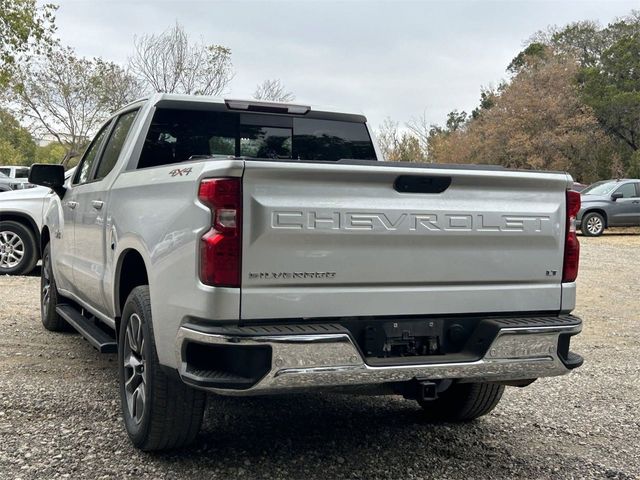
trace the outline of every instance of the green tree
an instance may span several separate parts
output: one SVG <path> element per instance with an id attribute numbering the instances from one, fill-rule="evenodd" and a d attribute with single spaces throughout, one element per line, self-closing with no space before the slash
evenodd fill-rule
<path id="1" fill-rule="evenodd" d="M 507 71 L 513 74 L 516 74 L 523 69 L 535 63 L 548 57 L 549 53 L 549 46 L 539 42 L 534 42 L 530 44 L 513 59 L 507 67 Z"/>
<path id="2" fill-rule="evenodd" d="M 33 162 L 35 157 L 36 145 L 28 130 L 20 125 L 16 118 L 8 111 L 0 108 L 0 163 L 14 165 L 29 165 Z"/>
<path id="3" fill-rule="evenodd" d="M 607 36 L 600 27 L 597 22 L 589 21 L 582 21 L 572 23 L 557 31 L 552 34 L 548 44 L 557 54 L 565 54 L 577 59 L 581 66 L 592 66 L 597 64 L 602 53 L 607 46 Z"/>
<path id="4" fill-rule="evenodd" d="M 21 55 L 29 53 L 42 53 L 54 43 L 53 38 L 56 7 L 51 4 L 46 4 L 40 7 L 37 4 L 36 0 L 0 0 L 0 86 L 6 85 L 9 80 L 13 67 Z"/>
<path id="5" fill-rule="evenodd" d="M 465 111 L 459 112 L 457 110 L 453 110 L 448 114 L 446 122 L 446 128 L 449 132 L 453 132 L 463 128 L 467 120 L 467 114 Z"/>
<path id="6" fill-rule="evenodd" d="M 592 107 L 598 119 L 607 131 L 621 140 L 634 151 L 640 150 L 640 34 L 634 34 L 620 39 L 603 53 L 597 66 L 584 68 L 578 77 L 582 87 L 582 95 L 586 103 Z"/>
<path id="7" fill-rule="evenodd" d="M 489 88 L 484 88 L 481 90 L 481 94 L 479 106 L 474 109 L 471 114 L 471 118 L 474 119 L 478 118 L 482 113 L 484 111 L 488 110 L 494 106 L 499 95 L 501 91 L 506 85 L 504 82 L 499 85 L 497 89 Z"/>
<path id="8" fill-rule="evenodd" d="M 54 164 L 61 163 L 65 158 L 65 156 L 70 147 L 66 147 L 56 142 L 53 142 L 45 146 L 39 146 L 36 148 L 35 159 L 35 163 L 47 163 Z"/>
<path id="9" fill-rule="evenodd" d="M 14 99 L 9 105 L 14 108 L 16 114 L 24 124 L 29 126 L 35 136 L 52 138 L 67 151 L 63 164 L 81 151 L 89 138 L 113 111 L 134 100 L 140 93 L 139 83 L 118 65 L 95 58 L 91 59 L 77 57 L 72 49 L 66 48 L 22 64 L 17 68 L 11 84 Z"/>

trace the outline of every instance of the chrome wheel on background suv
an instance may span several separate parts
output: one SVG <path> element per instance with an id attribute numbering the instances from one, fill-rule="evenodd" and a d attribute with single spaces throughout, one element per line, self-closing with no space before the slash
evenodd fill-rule
<path id="1" fill-rule="evenodd" d="M 602 215 L 596 212 L 592 212 L 585 215 L 582 220 L 582 224 L 581 228 L 582 232 L 585 236 L 600 236 L 604 232 L 605 226 L 605 221 Z"/>
<path id="2" fill-rule="evenodd" d="M 35 267 L 38 259 L 38 248 L 35 235 L 29 227 L 22 223 L 12 220 L 0 221 L 0 275 L 20 275 L 28 273 Z"/>
<path id="3" fill-rule="evenodd" d="M 6 230 L 4 231 L 0 231 L 0 268 L 11 269 L 17 267 L 23 260 L 25 253 L 25 245 L 19 235 L 11 231 Z"/>

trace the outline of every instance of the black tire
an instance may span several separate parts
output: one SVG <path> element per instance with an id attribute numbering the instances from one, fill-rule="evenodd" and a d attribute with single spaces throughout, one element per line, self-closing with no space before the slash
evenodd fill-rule
<path id="1" fill-rule="evenodd" d="M 201 427 L 206 404 L 206 393 L 189 387 L 179 379 L 168 375 L 160 367 L 154 342 L 149 291 L 148 286 L 140 286 L 133 289 L 127 300 L 122 313 L 118 344 L 119 386 L 124 423 L 129 437 L 135 446 L 146 451 L 174 449 L 185 446 L 193 442 Z M 140 388 L 144 396 L 140 395 Z"/>
<path id="2" fill-rule="evenodd" d="M 38 249 L 34 233 L 26 226 L 18 222 L 8 220 L 6 221 L 0 221 L 0 275 L 23 275 L 31 272 L 34 268 L 38 260 Z M 10 253 L 14 255 L 20 252 L 20 258 L 15 265 L 9 265 L 15 257 L 8 257 L 8 249 L 16 249 Z M 3 266 L 3 262 L 8 264 Z M 19 246 L 19 250 L 15 247 Z"/>
<path id="3" fill-rule="evenodd" d="M 428 401 L 418 401 L 424 410 L 424 414 L 430 422 L 467 422 L 487 414 L 496 407 L 502 396 L 505 387 L 502 385 L 486 383 L 457 383 L 442 393 L 436 400 Z"/>
<path id="4" fill-rule="evenodd" d="M 605 229 L 606 223 L 604 217 L 600 213 L 594 212 L 590 212 L 585 215 L 582 220 L 581 225 L 581 231 L 583 235 L 591 237 L 596 237 L 602 235 Z"/>
<path id="5" fill-rule="evenodd" d="M 41 273 L 41 286 L 40 290 L 41 306 L 41 317 L 43 326 L 50 331 L 58 332 L 71 330 L 71 328 L 65 320 L 56 313 L 56 308 L 58 304 L 59 296 L 55 281 L 51 263 L 51 257 L 50 244 L 46 244 L 43 253 L 43 259 Z"/>

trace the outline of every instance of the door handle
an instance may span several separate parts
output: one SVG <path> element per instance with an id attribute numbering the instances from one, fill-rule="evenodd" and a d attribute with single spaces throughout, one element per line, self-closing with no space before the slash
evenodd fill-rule
<path id="1" fill-rule="evenodd" d="M 68 201 L 67 203 L 66 201 L 66 206 L 71 209 L 75 209 L 78 205 L 78 202 L 74 201 Z"/>
<path id="2" fill-rule="evenodd" d="M 99 200 L 93 200 L 91 203 L 93 208 L 97 210 L 101 210 L 104 204 L 104 202 Z"/>
<path id="3" fill-rule="evenodd" d="M 631 203 L 638 204 L 640 204 L 640 201 L 639 200 L 635 200 Z"/>

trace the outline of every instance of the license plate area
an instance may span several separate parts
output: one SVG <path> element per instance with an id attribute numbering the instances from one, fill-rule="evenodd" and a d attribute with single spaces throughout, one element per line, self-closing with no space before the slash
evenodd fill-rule
<path id="1" fill-rule="evenodd" d="M 436 320 L 428 320 L 426 321 L 391 321 L 380 323 L 376 325 L 367 325 L 364 330 L 364 341 L 362 346 L 365 356 L 381 358 L 415 356 L 439 355 L 443 354 L 443 338 L 444 334 L 442 321 Z"/>
<path id="2" fill-rule="evenodd" d="M 453 361 L 472 361 L 479 358 L 489 345 L 491 339 L 495 337 L 495 332 L 475 339 L 480 318 L 422 318 L 410 317 L 386 318 L 373 318 L 369 321 L 347 321 L 343 323 L 349 330 L 367 364 L 380 366 L 402 364 L 439 363 Z"/>

